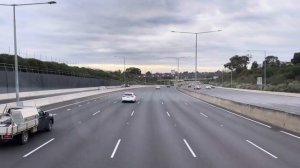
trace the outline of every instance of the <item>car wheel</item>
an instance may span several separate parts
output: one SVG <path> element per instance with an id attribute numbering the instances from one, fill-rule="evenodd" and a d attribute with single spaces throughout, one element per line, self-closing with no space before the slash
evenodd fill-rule
<path id="1" fill-rule="evenodd" d="M 52 132 L 53 125 L 53 121 L 49 121 L 48 125 L 46 129 L 46 131 L 50 132 L 51 130 Z"/>
<path id="2" fill-rule="evenodd" d="M 27 143 L 29 139 L 29 135 L 28 131 L 24 131 L 19 135 L 18 139 L 19 137 L 19 142 L 22 146 L 23 145 Z"/>

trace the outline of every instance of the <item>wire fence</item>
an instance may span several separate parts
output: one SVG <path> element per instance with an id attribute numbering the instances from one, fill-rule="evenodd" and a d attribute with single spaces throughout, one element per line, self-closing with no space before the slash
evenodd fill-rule
<path id="1" fill-rule="evenodd" d="M 19 65 L 18 67 L 18 71 L 21 72 L 39 73 L 44 74 L 53 74 L 57 75 L 72 76 L 78 77 L 93 78 L 104 78 L 102 77 L 94 76 L 89 74 L 79 73 L 72 72 L 70 71 L 66 71 L 50 69 L 46 68 L 42 69 L 40 67 L 36 67 L 30 66 Z M 0 71 L 15 71 L 15 66 L 14 64 L 0 63 Z"/>

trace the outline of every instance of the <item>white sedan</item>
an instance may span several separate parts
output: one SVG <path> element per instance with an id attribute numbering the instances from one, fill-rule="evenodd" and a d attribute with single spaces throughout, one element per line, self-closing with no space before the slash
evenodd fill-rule
<path id="1" fill-rule="evenodd" d="M 125 92 L 122 97 L 122 102 L 136 102 L 136 97 L 134 93 L 132 92 Z"/>

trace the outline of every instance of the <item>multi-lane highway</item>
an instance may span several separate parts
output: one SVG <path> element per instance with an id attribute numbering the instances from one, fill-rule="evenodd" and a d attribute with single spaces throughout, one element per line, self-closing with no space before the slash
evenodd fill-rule
<path id="1" fill-rule="evenodd" d="M 137 103 L 120 103 L 122 92 L 111 93 L 107 95 L 83 99 L 76 101 L 53 105 L 43 108 L 55 115 L 55 121 L 54 130 L 49 133 L 42 133 L 32 136 L 28 144 L 20 146 L 12 142 L 0 144 L 0 161 L 1 167 L 26 168 L 38 167 L 49 168 L 57 167 L 74 168 L 92 167 L 115 168 L 207 168 L 258 168 L 262 167 L 283 168 L 300 168 L 300 136 L 236 114 L 208 104 L 179 92 L 174 88 L 168 88 L 162 87 L 159 91 L 151 87 L 134 90 L 138 98 Z"/>

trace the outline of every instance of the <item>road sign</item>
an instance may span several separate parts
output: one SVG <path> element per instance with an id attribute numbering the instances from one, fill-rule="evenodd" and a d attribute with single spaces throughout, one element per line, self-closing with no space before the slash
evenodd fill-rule
<path id="1" fill-rule="evenodd" d="M 262 77 L 257 77 L 257 85 L 262 85 Z"/>

